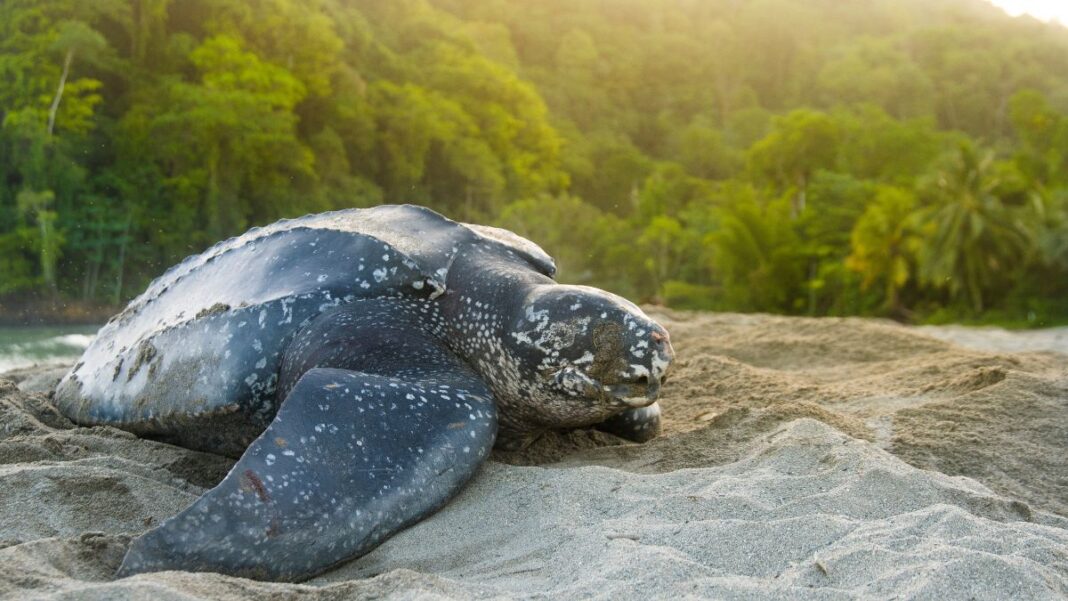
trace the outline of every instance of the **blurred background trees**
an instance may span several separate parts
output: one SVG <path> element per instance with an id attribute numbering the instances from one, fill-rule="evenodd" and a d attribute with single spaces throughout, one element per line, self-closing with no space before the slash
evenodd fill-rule
<path id="1" fill-rule="evenodd" d="M 1068 29 L 1024 18 L 1012 19 L 980 0 L 783 0 L 668 2 L 657 0 L 390 0 L 8 0 L 0 5 L 0 299 L 120 303 L 168 266 L 224 237 L 291 215 L 385 202 L 420 202 L 457 219 L 495 223 L 529 236 L 558 257 L 563 280 L 607 287 L 635 298 L 683 307 L 811 314 L 876 314 L 916 320 L 976 319 L 1037 324 L 1068 320 Z"/>

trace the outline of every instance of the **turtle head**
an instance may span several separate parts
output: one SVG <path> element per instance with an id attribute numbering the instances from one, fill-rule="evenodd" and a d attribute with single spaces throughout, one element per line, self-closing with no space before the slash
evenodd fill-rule
<path id="1" fill-rule="evenodd" d="M 535 391 L 541 416 L 563 427 L 591 424 L 629 409 L 647 406 L 655 402 L 674 355 L 667 331 L 632 303 L 616 295 L 590 287 L 552 284 L 534 287 L 527 296 L 508 336 L 509 351 L 536 384 Z"/>

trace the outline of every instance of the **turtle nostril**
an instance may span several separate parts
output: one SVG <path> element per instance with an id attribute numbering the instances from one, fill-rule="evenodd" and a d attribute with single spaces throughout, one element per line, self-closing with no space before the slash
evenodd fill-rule
<path id="1" fill-rule="evenodd" d="M 647 376 L 644 375 L 636 379 L 635 383 L 642 386 L 647 386 L 649 382 L 649 380 Z"/>
<path id="2" fill-rule="evenodd" d="M 666 374 L 665 376 L 661 376 L 660 381 L 661 385 L 666 384 L 667 378 Z"/>

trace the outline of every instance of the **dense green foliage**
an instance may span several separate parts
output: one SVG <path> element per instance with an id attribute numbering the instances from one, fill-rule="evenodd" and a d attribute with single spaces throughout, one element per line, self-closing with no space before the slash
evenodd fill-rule
<path id="1" fill-rule="evenodd" d="M 980 318 L 1039 323 L 1068 318 L 1068 29 L 1005 16 L 981 0 L 674 0 L 96 0 L 7 0 L 0 5 L 0 296 L 115 302 L 127 298 L 168 265 L 225 237 L 285 216 L 386 202 L 423 203 L 456 218 L 496 223 L 527 235 L 558 257 L 563 278 L 677 306 L 813 314 L 882 314 L 905 318 Z"/>

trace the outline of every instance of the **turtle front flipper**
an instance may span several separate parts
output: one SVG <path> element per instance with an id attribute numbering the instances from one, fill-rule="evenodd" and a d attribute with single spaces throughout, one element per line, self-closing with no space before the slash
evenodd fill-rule
<path id="1" fill-rule="evenodd" d="M 385 319 L 366 329 L 378 313 L 365 306 L 363 315 L 334 316 L 308 327 L 322 329 L 330 336 L 315 335 L 316 345 L 304 345 L 292 366 L 309 357 L 343 357 L 323 350 L 322 345 L 341 344 L 350 362 L 374 364 L 378 373 L 321 366 L 302 372 L 291 387 L 274 421 L 251 445 L 223 481 L 186 510 L 133 541 L 118 576 L 165 570 L 211 571 L 260 579 L 298 581 L 313 576 L 340 562 L 364 554 L 396 532 L 438 509 L 470 479 L 492 449 L 497 427 L 496 410 L 489 390 L 474 372 L 461 365 L 434 339 Z M 389 344 L 389 348 L 376 353 L 377 344 Z"/>

